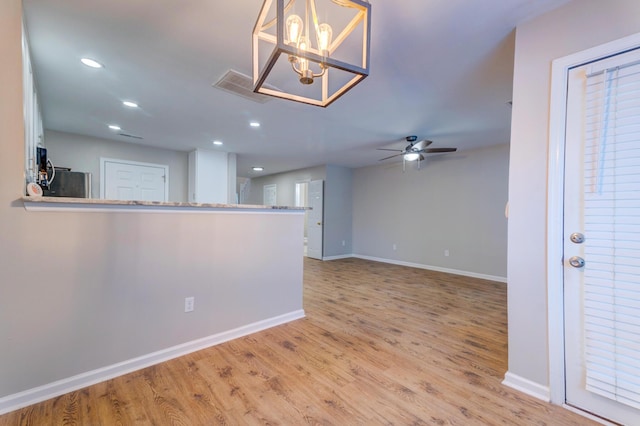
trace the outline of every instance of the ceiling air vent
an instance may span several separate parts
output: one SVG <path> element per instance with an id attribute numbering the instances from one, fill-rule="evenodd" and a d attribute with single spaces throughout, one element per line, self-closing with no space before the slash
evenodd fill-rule
<path id="1" fill-rule="evenodd" d="M 260 103 L 265 103 L 273 99 L 273 97 L 256 93 L 253 92 L 253 82 L 251 77 L 234 70 L 229 69 L 217 82 L 213 84 L 213 87 L 238 95 L 250 100 Z M 274 87 L 268 87 L 275 90 L 280 90 Z"/>
<path id="2" fill-rule="evenodd" d="M 136 139 L 143 139 L 143 137 L 129 134 L 123 133 L 119 133 L 120 136 Z"/>

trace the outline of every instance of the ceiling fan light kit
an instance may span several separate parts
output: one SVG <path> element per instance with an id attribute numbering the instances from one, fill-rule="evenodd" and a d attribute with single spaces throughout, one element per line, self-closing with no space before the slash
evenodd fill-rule
<path id="1" fill-rule="evenodd" d="M 421 162 L 427 158 L 422 154 L 456 152 L 458 148 L 427 148 L 434 142 L 425 139 L 417 142 L 417 136 L 412 135 L 404 138 L 408 144 L 403 150 L 396 149 L 378 148 L 378 150 L 389 151 L 394 151 L 399 153 L 381 159 L 378 161 L 382 161 L 400 156 L 402 156 L 403 162 L 403 171 L 405 171 L 405 166 L 407 161 L 411 162 L 413 161 L 417 162 L 417 168 L 420 169 Z"/>
<path id="2" fill-rule="evenodd" d="M 421 155 L 419 153 L 415 152 L 410 152 L 405 154 L 404 153 L 403 159 L 407 161 L 414 161 L 420 159 Z"/>
<path id="3" fill-rule="evenodd" d="M 288 0 L 264 0 L 261 10 L 253 30 L 253 92 L 317 106 L 327 107 L 369 75 L 371 5 L 365 0 Z"/>

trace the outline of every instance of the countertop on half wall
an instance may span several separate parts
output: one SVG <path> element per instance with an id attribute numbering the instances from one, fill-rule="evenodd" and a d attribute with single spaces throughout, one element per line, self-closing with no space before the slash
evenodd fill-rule
<path id="1" fill-rule="evenodd" d="M 31 211 L 71 210 L 82 211 L 146 211 L 169 212 L 183 211 L 192 212 L 223 211 L 272 212 L 303 212 L 311 209 L 307 207 L 275 206 L 256 205 L 209 203 L 175 202 L 137 201 L 58 197 L 38 197 L 24 196 L 22 199 L 25 209 Z"/>

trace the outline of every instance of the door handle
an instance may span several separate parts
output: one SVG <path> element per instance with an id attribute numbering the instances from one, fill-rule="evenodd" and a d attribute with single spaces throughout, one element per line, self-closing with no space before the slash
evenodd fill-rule
<path id="1" fill-rule="evenodd" d="M 584 267 L 585 263 L 584 259 L 578 256 L 574 256 L 569 259 L 569 263 L 572 267 L 579 268 Z"/>

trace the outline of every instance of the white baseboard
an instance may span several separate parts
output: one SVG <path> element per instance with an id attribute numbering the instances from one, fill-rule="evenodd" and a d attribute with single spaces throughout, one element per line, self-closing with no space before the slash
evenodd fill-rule
<path id="1" fill-rule="evenodd" d="M 354 255 L 350 254 L 344 254 L 346 255 L 327 256 L 323 257 L 322 260 L 325 261 L 336 260 L 350 258 L 354 257 Z"/>
<path id="2" fill-rule="evenodd" d="M 305 317 L 304 310 L 300 309 L 292 312 L 243 326 L 230 330 L 168 348 L 115 364 L 80 374 L 21 392 L 0 398 L 0 415 L 80 389 L 110 379 L 175 358 L 222 343 L 298 319 Z"/>
<path id="3" fill-rule="evenodd" d="M 507 279 L 506 277 L 483 274 L 467 271 L 445 268 L 434 266 L 415 263 L 395 260 L 354 254 L 352 257 L 386 263 L 417 268 L 465 276 L 482 279 L 499 282 L 506 283 Z"/>
<path id="4" fill-rule="evenodd" d="M 502 384 L 522 392 L 546 402 L 550 402 L 550 390 L 548 386 L 544 386 L 510 372 L 506 372 L 505 377 Z"/>

